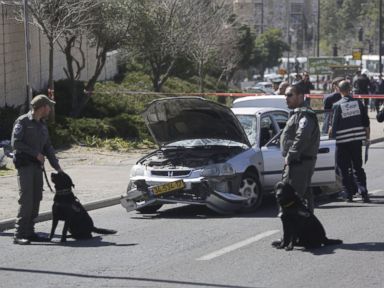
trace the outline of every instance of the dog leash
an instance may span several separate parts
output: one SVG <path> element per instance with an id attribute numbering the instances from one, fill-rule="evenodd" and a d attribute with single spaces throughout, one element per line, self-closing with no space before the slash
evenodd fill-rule
<path id="1" fill-rule="evenodd" d="M 54 192 L 51 186 L 50 185 L 47 175 L 44 165 L 41 166 L 44 176 L 45 176 L 45 178 L 47 185 L 52 193 L 54 193 Z"/>

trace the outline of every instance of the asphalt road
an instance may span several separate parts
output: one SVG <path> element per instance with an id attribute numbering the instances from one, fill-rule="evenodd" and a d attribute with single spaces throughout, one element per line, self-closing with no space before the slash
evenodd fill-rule
<path id="1" fill-rule="evenodd" d="M 370 157 L 376 161 L 369 161 L 366 170 L 368 177 L 368 186 L 373 203 L 365 204 L 358 200 L 354 203 L 326 199 L 319 201 L 315 213 L 323 224 L 329 238 L 340 238 L 345 242 L 341 245 L 326 247 L 310 251 L 299 249 L 289 252 L 275 249 L 270 246 L 271 241 L 281 236 L 281 220 L 276 217 L 277 209 L 273 198 L 266 201 L 257 213 L 236 215 L 229 217 L 219 216 L 201 207 L 185 206 L 164 206 L 158 214 L 142 215 L 135 212 L 126 213 L 124 209 L 118 205 L 89 212 L 97 226 L 115 229 L 120 233 L 81 241 L 69 240 L 65 245 L 58 242 L 62 224 L 58 228 L 54 243 L 34 243 L 28 246 L 11 245 L 13 230 L 0 232 L 0 244 L 2 248 L 0 270 L 0 287 L 192 287 L 344 287 L 352 288 L 363 287 L 383 287 L 384 279 L 384 231 L 383 227 L 384 201 L 384 190 L 381 177 L 384 169 L 380 159 L 384 159 L 384 142 L 371 146 Z M 49 232 L 51 222 L 37 223 L 37 231 Z"/>

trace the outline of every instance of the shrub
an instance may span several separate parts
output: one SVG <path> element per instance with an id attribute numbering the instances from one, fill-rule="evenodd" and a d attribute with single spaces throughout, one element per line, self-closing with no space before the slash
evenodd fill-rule
<path id="1" fill-rule="evenodd" d="M 139 129 L 137 126 L 137 119 L 135 119 L 135 117 L 125 113 L 109 119 L 108 118 L 108 122 L 116 131 L 118 136 L 125 139 L 130 139 L 130 140 L 134 139 L 136 140 L 139 138 L 140 134 Z"/>

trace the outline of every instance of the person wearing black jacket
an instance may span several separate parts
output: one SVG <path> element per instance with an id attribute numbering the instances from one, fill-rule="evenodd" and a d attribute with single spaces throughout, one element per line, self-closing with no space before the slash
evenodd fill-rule
<path id="1" fill-rule="evenodd" d="M 339 91 L 338 85 L 343 79 L 344 81 L 344 77 L 337 77 L 333 79 L 332 84 L 332 89 L 333 93 L 330 94 L 325 96 L 323 101 L 324 107 L 324 119 L 322 129 L 322 133 L 327 134 L 328 134 L 329 126 L 332 119 L 332 114 L 331 112 L 333 104 L 340 100 L 341 99 L 341 95 Z"/>
<path id="2" fill-rule="evenodd" d="M 370 202 L 368 195 L 365 170 L 362 167 L 362 141 L 369 141 L 370 135 L 370 123 L 368 115 L 361 101 L 350 96 L 350 85 L 349 81 L 341 81 L 339 85 L 339 89 L 342 96 L 340 100 L 333 105 L 333 117 L 331 126 L 329 130 L 329 137 L 336 139 L 336 158 L 337 166 L 342 177 L 342 183 L 347 194 L 347 201 L 352 202 L 353 196 L 359 189 L 361 193 L 364 202 Z M 352 169 L 354 173 L 349 173 Z"/>
<path id="3" fill-rule="evenodd" d="M 376 116 L 377 121 L 381 123 L 382 122 L 384 121 L 384 104 L 382 104 L 379 109 Z"/>
<path id="4" fill-rule="evenodd" d="M 309 74 L 306 71 L 303 75 L 303 81 L 302 79 L 301 84 L 303 91 L 304 95 L 306 94 L 310 94 L 310 91 L 314 89 L 314 86 L 310 80 Z M 305 104 L 308 106 L 310 106 L 310 98 L 305 97 Z"/>

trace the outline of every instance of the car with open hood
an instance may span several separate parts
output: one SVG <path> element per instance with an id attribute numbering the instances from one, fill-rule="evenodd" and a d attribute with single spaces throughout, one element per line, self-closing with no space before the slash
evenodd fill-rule
<path id="1" fill-rule="evenodd" d="M 142 114 L 144 120 L 159 148 L 138 160 L 132 168 L 126 195 L 122 196 L 121 203 L 128 211 L 136 210 L 146 213 L 154 212 L 164 204 L 177 203 L 204 205 L 218 213 L 225 214 L 240 211 L 250 212 L 258 208 L 262 201 L 263 194 L 271 192 L 275 183 L 280 180 L 283 166 L 283 161 L 278 142 L 278 135 L 287 121 L 289 112 L 285 109 L 273 108 L 230 108 L 215 102 L 198 97 L 173 97 L 152 101 Z M 334 170 L 334 156 L 330 156 L 334 148 L 334 143 L 322 143 L 328 155 L 320 164 Z M 333 184 L 336 178 L 322 166 L 317 184 Z"/>

